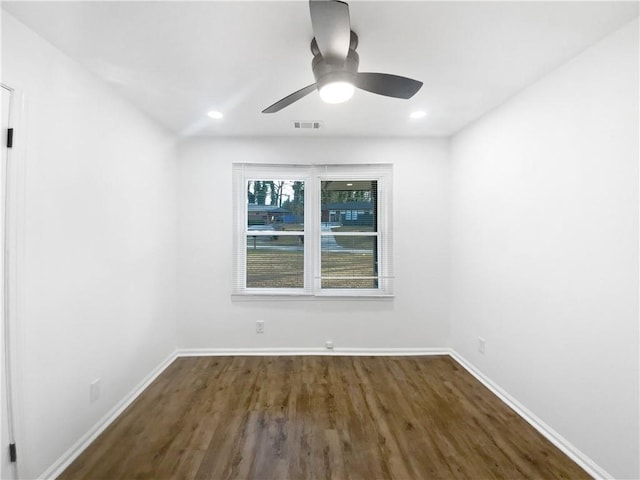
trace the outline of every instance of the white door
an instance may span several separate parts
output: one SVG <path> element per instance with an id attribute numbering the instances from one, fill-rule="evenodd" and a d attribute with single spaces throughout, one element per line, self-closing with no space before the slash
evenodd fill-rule
<path id="1" fill-rule="evenodd" d="M 1 280 L 0 293 L 0 315 L 2 319 L 1 338 L 0 342 L 2 367 L 0 371 L 1 380 L 0 384 L 1 396 L 1 442 L 0 446 L 1 456 L 1 462 L 0 479 L 14 479 L 14 464 L 10 463 L 9 443 L 13 441 L 10 435 L 12 428 L 8 398 L 10 394 L 10 381 L 7 357 L 9 344 L 7 320 L 5 313 L 5 270 L 4 266 L 5 238 L 6 185 L 6 169 L 8 158 L 8 150 L 7 143 L 12 92 L 3 86 L 0 89 L 2 93 L 1 103 L 2 107 L 2 122 L 1 149 L 2 153 L 0 173 L 0 276 Z"/>

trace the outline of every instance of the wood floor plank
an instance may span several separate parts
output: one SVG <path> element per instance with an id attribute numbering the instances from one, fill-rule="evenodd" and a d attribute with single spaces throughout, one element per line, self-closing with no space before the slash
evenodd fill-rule
<path id="1" fill-rule="evenodd" d="M 408 357 L 258 356 L 254 357 L 188 357 L 176 359 L 61 475 L 60 480 L 176 479 L 193 480 L 254 479 L 260 480 L 347 479 L 357 480 L 402 479 L 589 479 L 588 475 L 448 356 Z"/>

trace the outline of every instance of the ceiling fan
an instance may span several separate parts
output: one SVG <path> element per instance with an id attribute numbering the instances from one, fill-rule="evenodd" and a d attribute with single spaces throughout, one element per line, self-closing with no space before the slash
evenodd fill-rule
<path id="1" fill-rule="evenodd" d="M 358 72 L 359 57 L 356 51 L 358 44 L 358 36 L 351 30 L 348 4 L 338 0 L 310 0 L 309 4 L 314 37 L 311 43 L 311 51 L 314 56 L 312 62 L 312 69 L 316 82 L 301 89 L 287 96 L 265 109 L 261 113 L 275 113 L 297 101 L 317 89 L 322 99 L 328 103 L 340 103 L 348 100 L 353 95 L 354 87 L 384 96 L 407 99 L 412 97 L 422 86 L 423 82 L 400 76 L 382 73 Z"/>

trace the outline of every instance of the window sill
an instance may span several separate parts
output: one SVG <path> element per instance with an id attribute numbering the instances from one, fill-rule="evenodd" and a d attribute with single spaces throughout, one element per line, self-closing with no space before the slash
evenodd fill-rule
<path id="1" fill-rule="evenodd" d="M 278 302 L 299 301 L 327 301 L 331 300 L 348 301 L 361 301 L 365 300 L 376 301 L 392 301 L 396 296 L 392 294 L 353 294 L 337 293 L 299 294 L 279 294 L 267 293 L 263 294 L 257 293 L 250 293 L 246 294 L 232 294 L 231 297 L 232 302 L 255 302 L 274 301 Z"/>

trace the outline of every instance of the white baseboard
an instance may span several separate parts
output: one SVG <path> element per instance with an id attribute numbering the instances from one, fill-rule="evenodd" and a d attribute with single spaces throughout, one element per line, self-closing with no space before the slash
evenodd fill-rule
<path id="1" fill-rule="evenodd" d="M 42 479 L 55 479 L 113 422 L 175 359 L 177 352 L 173 352 L 150 373 L 127 395 L 106 414 L 82 437 L 73 445 L 51 466 L 37 478 Z"/>
<path id="2" fill-rule="evenodd" d="M 359 356 L 410 356 L 449 355 L 502 401 L 513 410 L 595 479 L 609 479 L 614 478 L 563 437 L 456 352 L 448 348 L 335 348 L 331 350 L 320 348 L 199 348 L 194 349 L 179 349 L 172 353 L 149 374 L 124 398 L 115 406 L 49 468 L 37 478 L 49 479 L 57 477 L 158 377 L 177 357 L 205 356 L 261 356 L 306 355 Z"/>
<path id="3" fill-rule="evenodd" d="M 509 394 L 487 377 L 459 354 L 453 350 L 449 350 L 451 357 L 521 417 L 583 469 L 591 476 L 595 479 L 611 479 L 615 478 L 607 472 L 581 451 Z"/>
<path id="4" fill-rule="evenodd" d="M 450 350 L 443 348 L 341 348 L 327 349 L 319 347 L 312 348 L 234 348 L 236 349 L 222 348 L 180 349 L 175 353 L 178 357 L 201 356 L 277 356 L 281 355 L 294 356 L 320 355 L 335 356 L 404 356 L 449 355 Z"/>

